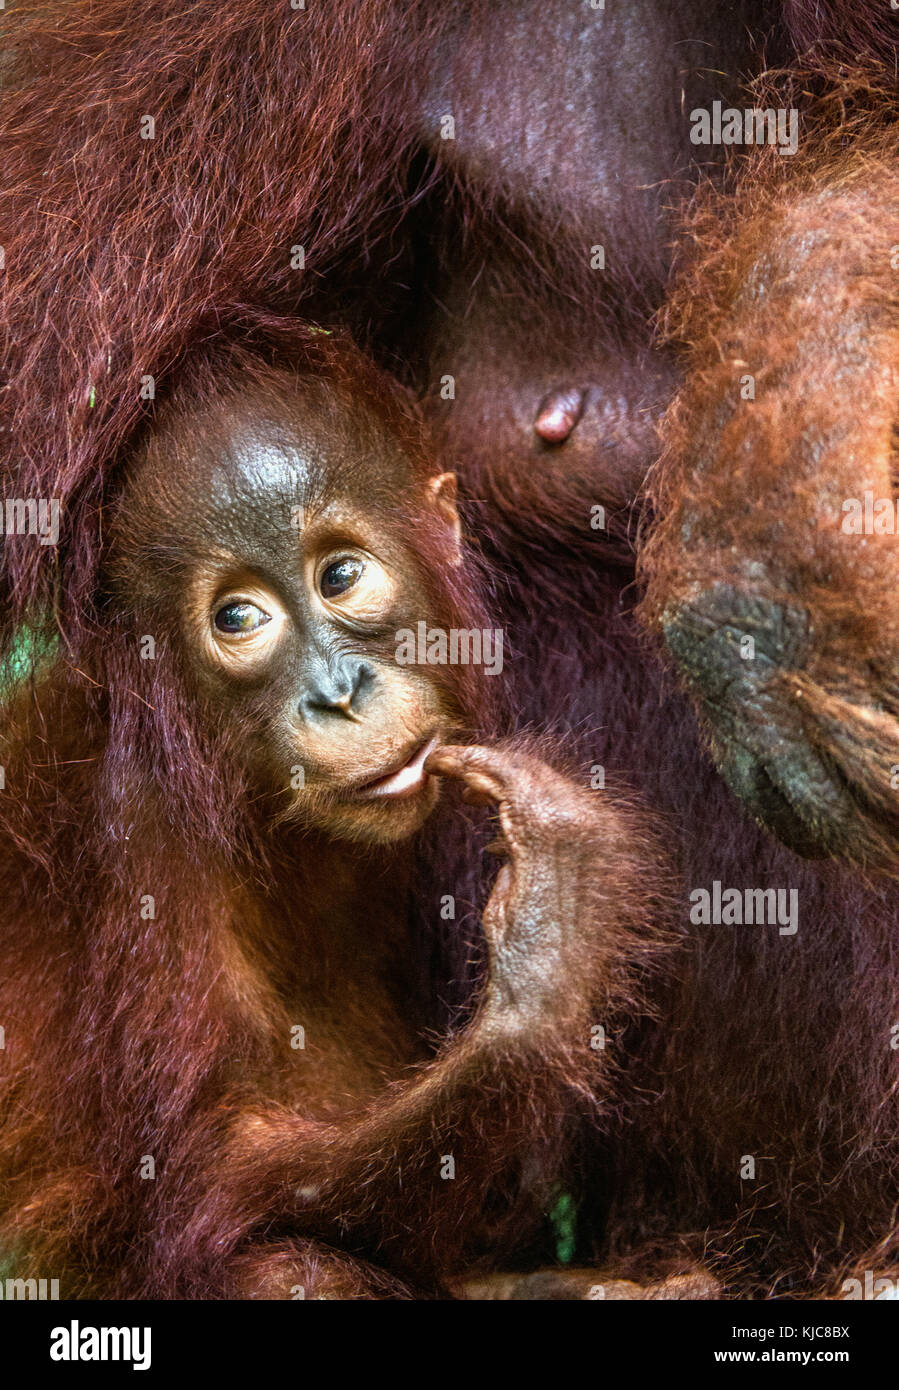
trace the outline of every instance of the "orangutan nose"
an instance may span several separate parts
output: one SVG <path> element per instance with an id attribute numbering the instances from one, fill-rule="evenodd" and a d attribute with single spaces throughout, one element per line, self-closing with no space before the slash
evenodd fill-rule
<path id="1" fill-rule="evenodd" d="M 327 662 L 310 660 L 307 676 L 307 687 L 300 701 L 300 708 L 304 715 L 330 714 L 337 713 L 357 723 L 360 718 L 357 707 L 373 681 L 373 672 L 367 663 L 350 659 L 333 668 Z"/>
<path id="2" fill-rule="evenodd" d="M 540 405 L 534 427 L 537 434 L 546 442 L 552 444 L 560 444 L 566 440 L 580 420 L 585 406 L 586 392 L 578 387 L 550 392 L 546 395 Z"/>

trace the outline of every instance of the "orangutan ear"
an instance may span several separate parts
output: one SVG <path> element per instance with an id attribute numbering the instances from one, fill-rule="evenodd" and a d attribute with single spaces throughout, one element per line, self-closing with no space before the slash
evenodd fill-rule
<path id="1" fill-rule="evenodd" d="M 461 526 L 457 506 L 457 477 L 455 472 L 446 472 L 429 479 L 428 490 L 430 501 L 450 530 L 450 562 L 457 565 L 462 559 Z"/>

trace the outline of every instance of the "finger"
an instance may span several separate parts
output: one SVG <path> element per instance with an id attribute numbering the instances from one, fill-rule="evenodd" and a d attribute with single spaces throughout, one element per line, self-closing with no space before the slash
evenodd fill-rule
<path id="1" fill-rule="evenodd" d="M 463 760 L 464 748 L 452 745 L 438 747 L 432 751 L 425 760 L 424 767 L 425 772 L 432 775 L 442 775 L 460 778 L 464 775 L 465 764 Z"/>
<path id="2" fill-rule="evenodd" d="M 521 845 L 518 830 L 521 828 L 516 826 L 513 808 L 508 800 L 502 800 L 499 805 L 499 819 L 502 836 L 508 855 L 513 855 L 520 851 Z"/>
<path id="3" fill-rule="evenodd" d="M 451 745 L 436 749 L 427 759 L 424 766 L 426 773 L 452 777 L 464 782 L 467 789 L 484 799 L 474 804 L 483 804 L 487 801 L 499 801 L 505 794 L 504 782 L 500 774 L 491 764 L 490 752 L 479 746 L 461 746 Z"/>
<path id="4" fill-rule="evenodd" d="M 449 745 L 440 745 L 431 752 L 425 762 L 425 768 L 429 771 L 444 772 L 448 775 L 462 775 L 467 769 L 486 763 L 486 750 L 479 745 Z"/>

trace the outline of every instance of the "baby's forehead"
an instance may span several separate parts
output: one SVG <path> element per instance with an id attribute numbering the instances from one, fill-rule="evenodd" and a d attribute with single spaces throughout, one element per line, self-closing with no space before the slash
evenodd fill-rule
<path id="1" fill-rule="evenodd" d="M 193 412 L 172 413 L 135 466 L 123 503 L 133 509 L 138 523 L 166 549 L 196 556 L 228 552 L 256 563 L 293 563 L 312 525 L 369 536 L 388 529 L 412 490 L 416 470 L 400 439 L 366 408 L 343 404 L 335 394 L 295 394 L 288 401 L 234 397 Z"/>
<path id="2" fill-rule="evenodd" d="M 293 504 L 306 505 L 322 493 L 330 480 L 336 482 L 341 469 L 338 457 L 330 455 L 326 444 L 308 433 L 290 429 L 279 423 L 257 419 L 240 423 L 218 439 L 216 448 L 202 450 L 198 480 L 207 488 L 210 505 L 275 507 Z"/>
<path id="3" fill-rule="evenodd" d="M 363 410 L 313 392 L 288 402 L 267 400 L 232 404 L 202 421 L 194 435 L 188 471 L 194 473 L 199 490 L 205 490 L 211 505 L 273 506 L 325 504 L 341 497 L 376 506 L 397 501 L 397 494 L 411 483 L 414 469 L 400 442 Z"/>

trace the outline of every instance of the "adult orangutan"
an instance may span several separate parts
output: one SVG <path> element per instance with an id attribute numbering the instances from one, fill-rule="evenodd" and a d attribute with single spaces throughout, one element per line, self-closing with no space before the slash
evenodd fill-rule
<path id="1" fill-rule="evenodd" d="M 516 727 L 553 727 L 581 772 L 621 773 L 656 809 L 679 874 L 687 947 L 653 992 L 656 1021 L 616 1032 L 599 1089 L 601 1116 L 586 1121 L 564 1182 L 580 1209 L 575 1259 L 647 1280 L 705 1259 L 729 1290 L 833 1292 L 853 1266 L 895 1273 L 897 940 L 895 895 L 895 602 L 888 534 L 847 531 L 844 504 L 893 497 L 897 362 L 896 13 L 885 3 L 593 4 L 366 3 L 277 10 L 259 0 L 205 15 L 163 3 L 137 20 L 126 0 L 105 0 L 90 10 L 23 3 L 3 21 L 11 44 L 3 104 L 5 285 L 2 313 L 7 496 L 63 499 L 61 545 L 7 545 L 3 573 L 5 641 L 51 614 L 71 653 L 92 642 L 106 546 L 107 497 L 138 428 L 154 427 L 152 398 L 213 335 L 240 340 L 247 322 L 298 316 L 351 333 L 420 396 L 438 446 L 432 473 L 459 472 L 464 513 L 492 576 Z M 433 923 L 444 895 L 481 902 L 474 857 L 443 830 L 422 908 Z M 469 1016 L 468 933 L 457 919 L 437 996 Z M 696 703 L 687 700 L 633 622 L 635 563 L 642 558 L 646 615 Z M 770 148 L 753 149 L 754 110 L 771 107 Z M 37 822 L 29 834 L 49 875 L 57 859 Z M 537 1265 L 547 1254 L 538 1235 L 517 1261 Z M 744 148 L 701 143 L 723 125 Z M 652 464 L 651 511 L 635 511 Z M 180 777 L 196 777 L 196 754 L 180 759 Z M 166 823 L 193 825 L 180 802 Z M 783 70 L 750 89 L 767 63 Z"/>

